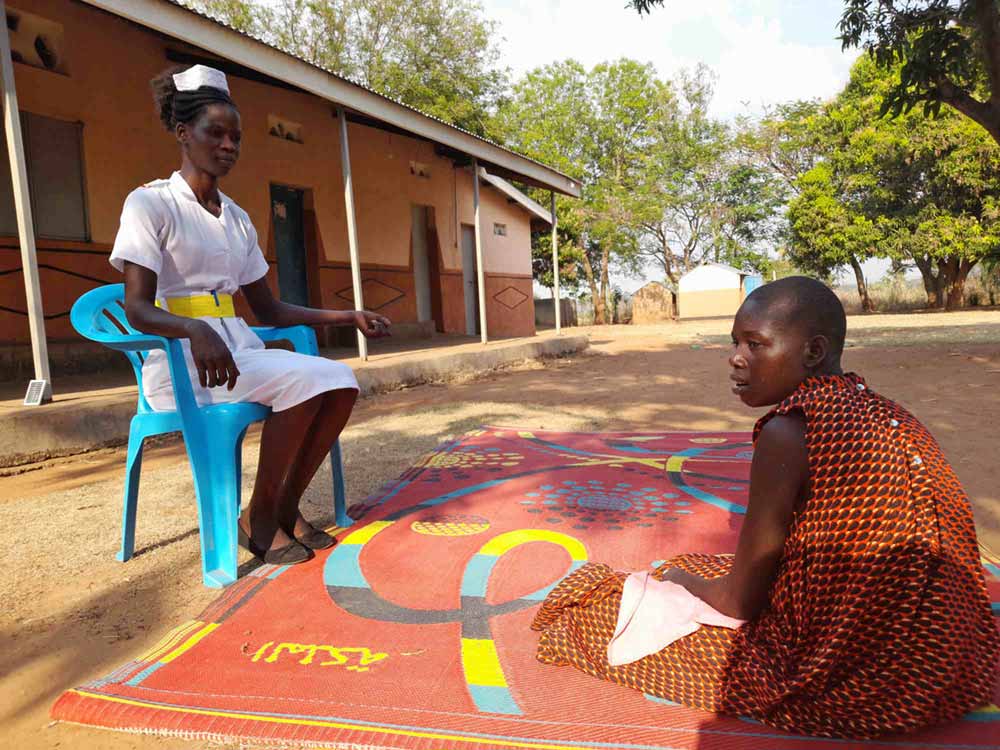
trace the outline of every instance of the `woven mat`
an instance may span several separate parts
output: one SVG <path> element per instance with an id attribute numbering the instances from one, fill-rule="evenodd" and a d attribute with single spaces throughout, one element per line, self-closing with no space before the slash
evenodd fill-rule
<path id="1" fill-rule="evenodd" d="M 55 719 L 127 731 L 312 746 L 352 744 L 383 748 L 585 748 L 786 750 L 888 746 L 903 748 L 1000 748 L 1000 712 L 993 706 L 952 725 L 891 742 L 863 743 L 796 737 L 738 718 L 721 717 L 678 706 L 563 668 L 544 666 L 533 658 L 538 635 L 528 628 L 539 601 L 565 574 L 592 559 L 622 570 L 640 570 L 678 552 L 733 552 L 746 501 L 751 447 L 748 434 L 672 433 L 565 434 L 483 428 L 444 446 L 361 505 L 359 522 L 338 534 L 341 543 L 308 563 L 291 567 L 262 566 L 233 585 L 197 619 L 174 628 L 151 650 L 102 678 L 64 693 L 52 710 Z M 1000 601 L 1000 561 L 983 553 L 996 597 Z"/>

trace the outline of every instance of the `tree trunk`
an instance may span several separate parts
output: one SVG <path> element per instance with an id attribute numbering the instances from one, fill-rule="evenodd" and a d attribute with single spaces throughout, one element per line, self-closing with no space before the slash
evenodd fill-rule
<path id="1" fill-rule="evenodd" d="M 943 300 L 941 292 L 941 280 L 934 272 L 934 265 L 931 259 L 925 255 L 921 257 L 914 257 L 914 262 L 921 274 L 923 284 L 927 298 L 927 308 L 938 308 L 943 306 Z"/>
<path id="2" fill-rule="evenodd" d="M 949 258 L 943 270 L 947 269 L 944 275 L 944 287 L 947 293 L 945 304 L 945 309 L 950 311 L 960 309 L 965 306 L 964 293 L 964 286 L 969 274 L 976 262 L 963 259 Z"/>
<path id="3" fill-rule="evenodd" d="M 609 251 L 606 244 L 602 244 L 601 265 L 601 281 L 600 288 L 602 301 L 605 306 L 605 319 L 607 323 L 614 323 L 614 311 L 613 306 L 610 306 L 610 315 L 608 314 L 609 308 L 607 304 L 610 290 L 609 279 Z"/>
<path id="4" fill-rule="evenodd" d="M 582 262 L 591 293 L 592 303 L 594 310 L 594 323 L 600 325 L 605 323 L 604 316 L 604 304 L 602 296 L 598 290 L 595 276 L 585 245 L 582 254 Z"/>
<path id="5" fill-rule="evenodd" d="M 663 257 L 663 264 L 666 277 L 671 283 L 676 290 L 677 278 L 672 267 L 672 255 L 668 241 L 665 235 L 661 235 L 660 238 Z"/>
<path id="6" fill-rule="evenodd" d="M 851 255 L 850 262 L 855 275 L 863 312 L 871 312 L 875 311 L 875 307 L 870 297 L 863 271 L 861 265 L 855 256 Z"/>

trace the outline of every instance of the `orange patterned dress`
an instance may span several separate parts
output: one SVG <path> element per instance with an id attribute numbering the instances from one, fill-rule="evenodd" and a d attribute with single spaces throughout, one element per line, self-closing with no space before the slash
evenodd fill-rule
<path id="1" fill-rule="evenodd" d="M 795 512 L 766 609 L 739 630 L 706 626 L 640 661 L 617 667 L 609 666 L 605 650 L 614 630 L 625 574 L 591 563 L 565 578 L 546 598 L 531 627 L 541 632 L 537 658 L 552 665 L 572 665 L 592 675 L 692 707 L 753 718 L 771 726 L 811 735 L 865 739 L 951 721 L 992 700 L 1000 643 L 980 563 L 970 504 L 955 474 L 926 428 L 902 407 L 870 390 L 858 375 L 812 377 L 756 424 L 754 439 L 772 416 L 797 411 L 805 416 L 810 485 L 808 497 Z M 674 566 L 705 577 L 723 576 L 732 564 L 732 556 L 682 555 L 666 562 L 657 573 Z"/>

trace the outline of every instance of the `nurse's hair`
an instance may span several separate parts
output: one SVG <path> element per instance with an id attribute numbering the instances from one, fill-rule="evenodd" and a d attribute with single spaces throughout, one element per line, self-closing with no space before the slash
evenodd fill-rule
<path id="1" fill-rule="evenodd" d="M 832 354 L 839 357 L 843 351 L 846 334 L 846 315 L 841 301 L 829 287 L 816 279 L 802 276 L 790 276 L 758 287 L 746 299 L 744 304 L 763 307 L 766 312 L 788 324 L 799 326 L 809 335 L 823 335 L 829 340 Z"/>
<path id="2" fill-rule="evenodd" d="M 226 104 L 238 110 L 237 106 L 226 91 L 210 86 L 203 86 L 191 91 L 178 91 L 173 76 L 186 70 L 191 66 L 181 66 L 165 70 L 150 81 L 157 113 L 167 131 L 173 132 L 178 124 L 193 122 L 201 113 L 204 108 L 212 104 Z"/>

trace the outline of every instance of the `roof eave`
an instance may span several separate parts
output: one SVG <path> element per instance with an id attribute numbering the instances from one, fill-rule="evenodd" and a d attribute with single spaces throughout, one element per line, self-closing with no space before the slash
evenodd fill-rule
<path id="1" fill-rule="evenodd" d="M 486 164 L 496 166 L 533 184 L 573 197 L 580 197 L 580 186 L 577 181 L 555 170 L 422 113 L 295 57 L 168 0 L 81 0 L 88 4 L 169 36 L 182 40 L 261 73 L 287 82 L 324 99 L 474 157 Z"/>
<path id="2" fill-rule="evenodd" d="M 479 172 L 480 178 L 484 180 L 526 210 L 531 216 L 549 226 L 553 225 L 551 213 L 507 181 L 497 175 L 491 174 L 484 168 L 480 167 Z"/>

